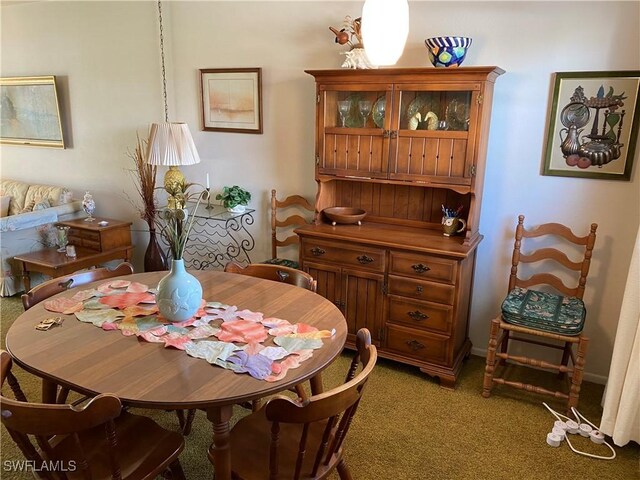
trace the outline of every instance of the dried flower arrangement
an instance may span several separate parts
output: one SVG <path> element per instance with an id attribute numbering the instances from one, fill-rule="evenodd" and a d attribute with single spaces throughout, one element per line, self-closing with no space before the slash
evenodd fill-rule
<path id="1" fill-rule="evenodd" d="M 169 246 L 173 260 L 179 260 L 183 259 L 184 252 L 195 218 L 195 213 L 203 200 L 207 200 L 209 195 L 209 191 L 205 190 L 189 196 L 185 191 L 185 200 L 197 196 L 197 200 L 193 209 L 193 213 L 190 215 L 188 209 L 184 208 L 168 208 L 162 211 L 160 216 L 163 222 L 160 231 L 162 236 Z"/>
<path id="2" fill-rule="evenodd" d="M 150 229 L 154 229 L 157 211 L 157 205 L 155 195 L 157 166 L 146 163 L 144 159 L 144 153 L 146 145 L 146 141 L 141 140 L 138 134 L 136 146 L 133 152 L 129 151 L 126 153 L 134 162 L 135 169 L 131 170 L 136 190 L 142 200 L 142 206 L 137 207 L 141 218 L 148 224 Z"/>
<path id="3" fill-rule="evenodd" d="M 351 16 L 347 15 L 343 22 L 343 27 L 340 31 L 333 27 L 328 27 L 335 35 L 335 43 L 342 45 L 348 44 L 351 49 L 358 48 L 363 48 L 363 45 L 361 29 L 361 17 L 353 19 Z"/>

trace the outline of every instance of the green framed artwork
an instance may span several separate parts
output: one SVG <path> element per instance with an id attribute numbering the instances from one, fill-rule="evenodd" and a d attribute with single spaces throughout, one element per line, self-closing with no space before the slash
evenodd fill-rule
<path id="1" fill-rule="evenodd" d="M 64 148 L 64 141 L 56 85 L 56 80 L 54 76 L 39 76 L 37 77 L 14 77 L 0 78 L 0 143 L 7 144 L 58 148 Z"/>
<path id="2" fill-rule="evenodd" d="M 549 122 L 543 170 L 543 175 L 630 181 L 638 133 L 638 119 L 640 115 L 640 71 L 615 71 L 611 72 L 559 72 L 555 74 L 552 103 L 550 107 Z"/>

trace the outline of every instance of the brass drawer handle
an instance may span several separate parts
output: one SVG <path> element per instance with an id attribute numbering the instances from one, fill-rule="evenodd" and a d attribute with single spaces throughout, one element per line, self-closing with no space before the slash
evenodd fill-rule
<path id="1" fill-rule="evenodd" d="M 322 249 L 318 247 L 314 247 L 309 251 L 315 256 L 320 256 L 326 253 L 325 250 Z"/>
<path id="2" fill-rule="evenodd" d="M 429 268 L 427 265 L 420 263 L 412 265 L 412 269 L 417 273 L 424 273 L 430 270 L 430 266 Z"/>
<path id="3" fill-rule="evenodd" d="M 412 318 L 412 319 L 417 321 L 421 321 L 425 320 L 429 318 L 429 316 L 423 313 L 418 310 L 415 311 L 407 312 L 407 315 Z"/>
<path id="4" fill-rule="evenodd" d="M 366 255 L 361 255 L 357 257 L 358 262 L 362 264 L 366 264 L 370 263 L 374 261 L 374 259 Z"/>
<path id="5" fill-rule="evenodd" d="M 416 285 L 416 292 L 417 294 L 421 294 L 425 291 L 424 290 L 423 286 L 418 285 L 417 287 Z"/>
<path id="6" fill-rule="evenodd" d="M 414 351 L 415 351 L 426 348 L 424 347 L 426 346 L 416 340 L 409 340 L 405 343 Z"/>

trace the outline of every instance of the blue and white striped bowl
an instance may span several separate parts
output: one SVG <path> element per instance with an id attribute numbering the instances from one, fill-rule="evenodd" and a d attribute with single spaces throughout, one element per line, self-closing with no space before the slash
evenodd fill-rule
<path id="1" fill-rule="evenodd" d="M 457 67 L 461 65 L 472 42 L 472 39 L 468 37 L 450 36 L 441 36 L 426 39 L 425 44 L 427 48 L 430 61 L 436 67 Z"/>

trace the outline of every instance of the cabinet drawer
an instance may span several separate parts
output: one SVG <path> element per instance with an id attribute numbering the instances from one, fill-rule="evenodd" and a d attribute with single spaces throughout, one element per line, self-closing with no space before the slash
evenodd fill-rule
<path id="1" fill-rule="evenodd" d="M 82 238 L 81 240 L 81 244 L 82 246 L 92 250 L 98 251 L 102 251 L 100 240 L 96 241 L 86 238 Z"/>
<path id="2" fill-rule="evenodd" d="M 455 294 L 455 286 L 403 277 L 389 275 L 389 294 L 414 298 L 420 300 L 430 301 L 453 305 Z"/>
<path id="3" fill-rule="evenodd" d="M 438 363 L 445 363 L 450 339 L 444 337 L 431 335 L 426 333 L 403 327 L 388 325 L 387 330 L 386 349 L 405 354 L 417 359 Z"/>
<path id="4" fill-rule="evenodd" d="M 425 255 L 418 255 L 395 252 L 391 252 L 390 269 L 391 274 L 405 275 L 417 278 L 422 278 L 455 284 L 457 261 L 435 256 Z"/>
<path id="5" fill-rule="evenodd" d="M 452 313 L 453 307 L 431 303 L 406 300 L 392 296 L 389 305 L 389 315 L 388 322 L 392 323 L 401 324 L 414 328 L 429 330 L 439 333 L 447 334 L 450 332 Z"/>
<path id="6" fill-rule="evenodd" d="M 383 272 L 385 264 L 385 251 L 381 249 L 377 249 L 368 247 L 361 247 L 353 245 L 313 240 L 302 240 L 302 255 L 303 261 L 326 262 L 343 266 L 356 266 L 370 270 L 375 271 Z"/>

